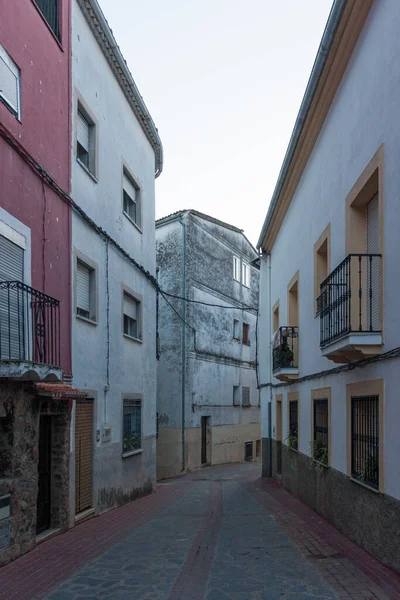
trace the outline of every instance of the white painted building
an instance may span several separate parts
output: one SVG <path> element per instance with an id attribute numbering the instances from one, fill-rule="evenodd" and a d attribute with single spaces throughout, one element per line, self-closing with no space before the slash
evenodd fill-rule
<path id="1" fill-rule="evenodd" d="M 399 356 L 398 263 L 400 252 L 399 156 L 400 128 L 398 115 L 400 102 L 400 38 L 398 34 L 400 3 L 396 0 L 335 0 L 258 244 L 262 251 L 260 289 L 260 364 L 263 452 L 263 473 L 281 478 L 282 484 L 384 562 L 399 570 L 400 476 L 399 458 L 400 452 Z M 272 418 L 267 419 L 270 405 Z"/>
<path id="2" fill-rule="evenodd" d="M 72 220 L 73 282 L 73 315 L 72 320 L 74 385 L 88 392 L 88 401 L 76 403 L 73 419 L 71 467 L 73 481 L 71 501 L 78 516 L 91 510 L 102 511 L 155 488 L 156 476 L 156 334 L 155 327 L 156 289 L 150 278 L 156 275 L 155 254 L 155 201 L 154 180 L 162 170 L 162 147 L 157 131 L 96 0 L 73 0 L 72 12 L 72 198 L 116 243 L 112 243 L 75 212 Z M 117 248 L 117 244 L 148 271 L 147 275 L 139 269 Z"/>
<path id="3" fill-rule="evenodd" d="M 193 210 L 184 210 L 159 220 L 156 224 L 158 281 L 162 290 L 174 296 L 159 297 L 159 351 L 157 401 L 158 423 L 157 458 L 157 477 L 162 479 L 206 465 L 242 461 L 246 458 L 255 458 L 260 449 L 260 414 L 256 370 L 256 334 L 259 270 L 252 262 L 259 256 L 240 229 Z M 187 302 L 178 298 L 188 298 Z M 175 313 L 167 301 L 175 308 Z"/>

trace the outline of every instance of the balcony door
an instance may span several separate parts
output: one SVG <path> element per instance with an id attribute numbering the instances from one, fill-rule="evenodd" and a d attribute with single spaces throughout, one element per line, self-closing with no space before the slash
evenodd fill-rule
<path id="1" fill-rule="evenodd" d="M 24 358 L 24 324 L 23 297 L 20 290 L 16 287 L 0 286 L 0 359 L 5 360 L 20 360 Z M 4 236 L 0 235 L 0 282 L 18 281 L 22 282 L 24 277 L 24 250 Z"/>
<path id="2" fill-rule="evenodd" d="M 380 323 L 379 296 L 380 292 L 379 271 L 379 259 L 371 257 L 368 262 L 367 267 L 367 329 L 374 331 L 380 331 Z M 369 255 L 379 254 L 380 250 L 379 229 L 379 198 L 377 193 L 372 200 L 367 205 L 366 251 Z"/>

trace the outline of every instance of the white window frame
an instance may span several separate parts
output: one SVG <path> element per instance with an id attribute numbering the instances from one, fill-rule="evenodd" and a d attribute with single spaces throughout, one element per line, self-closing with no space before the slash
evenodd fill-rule
<path id="1" fill-rule="evenodd" d="M 232 398 L 233 406 L 240 406 L 240 385 L 233 385 L 233 396 Z"/>
<path id="2" fill-rule="evenodd" d="M 97 323 L 98 311 L 97 270 L 97 264 L 92 261 L 87 257 L 78 251 L 75 251 L 75 313 L 76 317 L 89 323 L 96 325 Z M 79 263 L 85 268 L 89 269 L 89 316 L 79 313 L 80 308 L 78 305 L 78 273 Z"/>
<path id="3" fill-rule="evenodd" d="M 247 263 L 243 261 L 242 264 L 242 285 L 247 288 L 250 289 L 250 265 Z"/>
<path id="4" fill-rule="evenodd" d="M 240 258 L 234 255 L 233 258 L 233 279 L 238 282 L 240 283 Z"/>
<path id="5" fill-rule="evenodd" d="M 97 183 L 97 124 L 95 120 L 84 105 L 79 97 L 76 106 L 76 134 L 75 147 L 76 159 L 79 164 L 88 175 Z M 88 131 L 88 147 L 87 149 L 78 141 L 78 126 L 79 114 L 87 122 L 89 130 Z M 78 149 L 79 151 L 78 145 L 86 151 L 88 159 L 86 164 L 79 156 Z"/>
<path id="6" fill-rule="evenodd" d="M 233 326 L 233 338 L 240 341 L 241 337 L 240 336 L 240 322 L 238 319 L 234 319 Z"/>
<path id="7" fill-rule="evenodd" d="M 132 290 L 126 286 L 122 285 L 121 304 L 121 309 L 122 333 L 124 337 L 128 339 L 133 341 L 142 343 L 143 339 L 142 334 L 143 302 L 141 295 L 137 294 Z M 125 331 L 125 316 L 130 317 L 124 313 L 124 300 L 125 296 L 136 302 L 136 307 L 137 313 L 136 317 L 137 331 L 136 330 L 137 335 L 136 337 L 131 335 Z"/>
<path id="8" fill-rule="evenodd" d="M 4 47 L 0 43 L 0 58 L 10 70 L 16 79 L 16 86 L 17 106 L 14 106 L 11 100 L 0 91 L 0 97 L 2 101 L 5 105 L 15 117 L 19 120 L 21 120 L 21 72 L 18 66 L 7 52 Z"/>
<path id="9" fill-rule="evenodd" d="M 122 184 L 122 209 L 123 213 L 132 224 L 141 231 L 141 189 L 134 177 L 131 174 L 126 167 L 123 167 Z M 135 205 L 135 217 L 132 216 L 129 211 L 125 209 L 125 195 L 126 193 L 128 203 L 131 203 Z M 134 199 L 131 194 L 132 187 L 134 190 Z"/>

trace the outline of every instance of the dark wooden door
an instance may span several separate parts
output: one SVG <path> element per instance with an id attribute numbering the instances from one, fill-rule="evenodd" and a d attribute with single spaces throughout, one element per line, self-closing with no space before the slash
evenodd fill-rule
<path id="1" fill-rule="evenodd" d="M 76 514 L 92 507 L 92 467 L 93 439 L 92 433 L 93 425 L 92 421 L 93 417 L 93 403 L 90 399 L 76 402 L 75 425 L 75 492 Z"/>
<path id="2" fill-rule="evenodd" d="M 201 417 L 201 464 L 205 464 L 207 461 L 207 417 L 202 416 L 204 417 Z"/>
<path id="3" fill-rule="evenodd" d="M 51 417 L 46 415 L 40 416 L 39 437 L 38 483 L 37 514 L 37 525 L 36 530 L 38 534 L 50 528 L 51 524 Z"/>

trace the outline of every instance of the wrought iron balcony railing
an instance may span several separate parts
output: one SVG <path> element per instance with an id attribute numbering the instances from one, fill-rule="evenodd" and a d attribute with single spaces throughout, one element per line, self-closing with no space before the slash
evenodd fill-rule
<path id="1" fill-rule="evenodd" d="M 60 367 L 60 318 L 59 301 L 36 290 L 19 281 L 0 282 L 0 361 L 21 361 L 28 362 L 56 367 Z"/>
<path id="2" fill-rule="evenodd" d="M 320 317 L 320 346 L 323 347 L 345 335 L 356 333 L 381 333 L 380 300 L 380 266 L 381 254 L 349 254 L 320 285 L 320 295 L 317 301 L 317 313 Z"/>
<path id="3" fill-rule="evenodd" d="M 298 368 L 298 327 L 288 326 L 283 326 L 276 331 L 273 343 L 273 371 L 274 373 L 282 369 L 289 368 L 294 369 Z"/>

